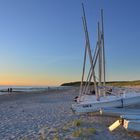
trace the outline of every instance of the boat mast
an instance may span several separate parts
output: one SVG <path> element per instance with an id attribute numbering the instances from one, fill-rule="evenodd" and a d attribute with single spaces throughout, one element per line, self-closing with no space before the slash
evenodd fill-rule
<path id="1" fill-rule="evenodd" d="M 102 36 L 101 34 L 102 41 L 103 55 L 103 85 L 105 88 L 106 84 L 106 79 L 105 74 L 106 76 L 105 65 L 105 54 L 104 41 L 104 27 L 103 23 L 104 25 L 103 20 L 103 9 L 101 9 L 101 17 L 102 31 Z M 104 97 L 106 93 L 104 90 Z"/>
<path id="2" fill-rule="evenodd" d="M 99 55 L 98 56 L 99 60 L 98 58 L 99 68 L 99 73 L 98 71 L 99 75 L 99 87 L 101 86 L 102 78 L 102 49 L 101 42 L 101 38 L 100 34 L 101 36 L 100 31 L 100 24 L 98 21 L 98 43 Z M 101 93 L 101 89 L 99 88 L 99 97 Z"/>
<path id="3" fill-rule="evenodd" d="M 84 91 L 86 94 L 89 88 L 92 77 L 91 68 L 92 70 L 91 66 L 87 77 L 86 84 L 85 89 L 84 87 Z M 92 61 L 93 59 L 93 66 L 95 69 L 95 67 L 97 60 L 98 52 L 99 54 L 98 42 L 97 42 L 94 54 Z"/>
<path id="4" fill-rule="evenodd" d="M 83 3 L 82 2 L 83 16 L 83 22 L 84 20 L 83 24 L 86 38 L 87 46 L 87 48 L 89 56 L 91 66 L 91 70 L 93 78 L 94 83 L 94 87 L 97 99 L 98 100 L 99 100 L 98 89 L 97 90 L 96 79 L 94 69 L 92 57 L 91 49 L 90 48 L 90 44 L 88 32 L 86 19 L 84 7 Z"/>
<path id="5" fill-rule="evenodd" d="M 80 92 L 79 96 L 81 96 L 83 93 L 83 83 L 85 70 L 86 59 L 87 49 L 87 44 L 86 42 L 85 49 L 84 58 L 83 67 L 82 78 L 80 88 Z"/>

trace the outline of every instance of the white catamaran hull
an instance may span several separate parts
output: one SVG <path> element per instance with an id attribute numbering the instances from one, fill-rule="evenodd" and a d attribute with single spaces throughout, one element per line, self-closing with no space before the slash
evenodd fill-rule
<path id="1" fill-rule="evenodd" d="M 82 113 L 83 112 L 94 112 L 98 111 L 102 108 L 115 107 L 122 107 L 131 105 L 140 103 L 140 94 L 137 93 L 137 95 L 135 94 L 132 95 L 131 93 L 129 96 L 123 97 L 108 96 L 103 98 L 102 97 L 100 101 L 90 101 L 86 100 L 75 104 L 72 104 L 72 110 L 76 112 Z M 93 95 L 88 95 L 91 96 L 95 96 Z"/>
<path id="2" fill-rule="evenodd" d="M 134 93 L 132 94 L 130 94 L 124 98 L 123 99 L 123 105 L 126 106 L 127 106 L 140 103 L 140 93 Z M 134 96 L 132 95 L 134 94 Z"/>

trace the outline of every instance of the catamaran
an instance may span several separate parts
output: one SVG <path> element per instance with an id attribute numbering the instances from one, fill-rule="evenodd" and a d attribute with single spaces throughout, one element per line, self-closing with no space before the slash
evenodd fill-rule
<path id="1" fill-rule="evenodd" d="M 91 112 L 98 111 L 102 108 L 113 107 L 122 107 L 134 104 L 140 103 L 140 91 L 136 93 L 135 90 L 133 90 L 129 88 L 122 88 L 112 87 L 106 86 L 106 79 L 105 72 L 106 74 L 105 67 L 105 57 L 104 38 L 104 31 L 103 14 L 103 10 L 101 10 L 101 26 L 99 21 L 98 23 L 98 37 L 94 53 L 94 55 L 92 55 L 89 37 L 87 24 L 84 6 L 82 3 L 83 15 L 82 19 L 85 35 L 85 49 L 83 67 L 82 77 L 79 94 L 78 98 L 76 99 L 76 103 L 72 104 L 72 110 L 76 112 Z M 86 64 L 87 55 L 89 56 L 90 64 L 90 69 L 87 75 L 86 83 L 84 83 Z M 98 65 L 98 79 L 95 74 L 97 63 Z"/>

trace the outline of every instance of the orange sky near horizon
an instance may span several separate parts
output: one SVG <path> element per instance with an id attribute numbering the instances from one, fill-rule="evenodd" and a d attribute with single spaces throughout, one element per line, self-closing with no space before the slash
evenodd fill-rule
<path id="1" fill-rule="evenodd" d="M 60 74 L 60 75 L 55 74 L 50 76 L 46 74 L 34 73 L 7 73 L 9 74 L 5 73 L 0 73 L 0 85 L 7 86 L 58 86 L 62 84 L 63 83 L 68 82 L 77 81 L 78 77 L 74 76 L 66 77 L 64 74 L 64 76 Z"/>
<path id="2" fill-rule="evenodd" d="M 56 86 L 60 84 L 62 84 L 56 80 L 56 79 L 41 75 L 28 75 L 30 74 L 26 75 L 10 74 L 5 74 L 1 75 L 0 73 L 0 85 L 7 85 L 16 86 L 14 85 L 19 86 Z"/>

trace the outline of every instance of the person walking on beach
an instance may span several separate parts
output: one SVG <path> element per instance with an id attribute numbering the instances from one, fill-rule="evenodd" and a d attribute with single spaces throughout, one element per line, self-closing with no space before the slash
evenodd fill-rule
<path id="1" fill-rule="evenodd" d="M 10 88 L 10 92 L 12 92 L 12 88 Z"/>

